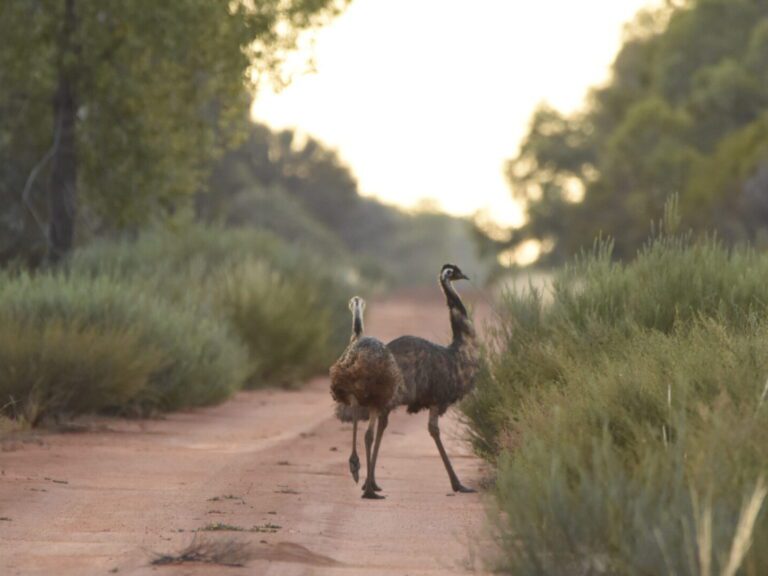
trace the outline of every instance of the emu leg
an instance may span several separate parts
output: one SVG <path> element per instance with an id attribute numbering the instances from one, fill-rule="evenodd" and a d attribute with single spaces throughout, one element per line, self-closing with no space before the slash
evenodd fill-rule
<path id="1" fill-rule="evenodd" d="M 438 424 L 439 414 L 437 408 L 430 408 L 428 428 L 430 434 L 434 439 L 450 480 L 453 491 L 463 493 L 473 493 L 477 491 L 463 486 L 459 480 L 450 462 L 447 454 L 443 446 L 440 436 L 440 430 Z"/>
<path id="2" fill-rule="evenodd" d="M 370 410 L 369 425 L 365 435 L 366 460 L 367 468 L 367 476 L 362 497 L 368 499 L 380 499 L 384 498 L 376 493 L 369 481 L 372 477 L 373 472 L 371 450 L 374 439 L 374 426 L 376 425 L 377 415 L 376 411 Z"/>
<path id="3" fill-rule="evenodd" d="M 375 481 L 375 472 L 379 450 L 383 434 L 388 424 L 388 411 L 384 411 L 379 415 L 375 441 L 372 456 L 372 468 L 370 477 L 366 480 L 366 484 L 370 483 L 374 491 L 380 491 L 382 490 Z M 363 488 L 365 491 L 365 486 Z"/>
<path id="4" fill-rule="evenodd" d="M 355 483 L 359 483 L 359 477 L 360 463 L 356 448 L 356 443 L 358 424 L 358 419 L 359 411 L 357 406 L 352 405 L 353 427 L 353 440 L 352 452 L 349 459 L 349 468 Z"/>

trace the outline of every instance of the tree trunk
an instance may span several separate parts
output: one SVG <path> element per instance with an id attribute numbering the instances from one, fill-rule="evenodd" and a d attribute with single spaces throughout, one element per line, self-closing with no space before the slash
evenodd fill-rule
<path id="1" fill-rule="evenodd" d="M 76 28 L 75 0 L 65 0 L 65 9 L 59 53 L 58 84 L 53 103 L 56 137 L 55 151 L 53 156 L 49 198 L 50 217 L 49 226 L 49 260 L 56 263 L 69 252 L 73 245 L 77 207 L 77 180 L 76 123 L 77 106 L 74 82 L 74 64 L 77 53 L 74 36 Z"/>

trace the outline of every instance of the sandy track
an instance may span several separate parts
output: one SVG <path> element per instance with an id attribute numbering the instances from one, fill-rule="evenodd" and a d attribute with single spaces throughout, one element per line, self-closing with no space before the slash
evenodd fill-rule
<path id="1" fill-rule="evenodd" d="M 363 501 L 347 470 L 351 427 L 333 420 L 327 380 L 320 378 L 299 392 L 261 391 L 242 393 L 221 406 L 170 415 L 166 419 L 149 421 L 95 420 L 89 433 L 45 434 L 28 439 L 5 441 L 0 456 L 0 573 L 25 575 L 158 574 L 374 575 L 460 574 L 473 570 L 472 549 L 483 528 L 485 515 L 479 495 L 454 495 L 427 428 L 426 413 L 408 417 L 402 410 L 393 415 L 383 443 L 378 478 L 387 498 L 381 501 Z M 441 301 L 415 294 L 370 307 L 367 332 L 386 340 L 406 332 L 442 341 L 448 340 L 447 313 Z M 278 526 L 274 532 L 204 532 L 206 538 L 251 541 L 257 557 L 241 569 L 207 565 L 149 567 L 153 552 L 176 552 L 192 541 L 194 531 L 215 522 L 248 529 Z M 461 430 L 455 419 L 445 418 L 443 438 L 461 479 L 470 486 L 480 480 L 480 463 L 460 440 Z M 478 302 L 480 317 L 486 311 Z"/>

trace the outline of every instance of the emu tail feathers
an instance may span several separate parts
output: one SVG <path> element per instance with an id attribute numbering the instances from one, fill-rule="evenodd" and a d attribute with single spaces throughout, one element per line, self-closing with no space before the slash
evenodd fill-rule
<path id="1" fill-rule="evenodd" d="M 353 419 L 354 412 L 356 409 L 358 420 L 368 421 L 369 417 L 369 412 L 367 408 L 357 406 L 355 407 L 340 403 L 336 403 L 335 412 L 336 417 L 343 422 L 352 422 Z"/>

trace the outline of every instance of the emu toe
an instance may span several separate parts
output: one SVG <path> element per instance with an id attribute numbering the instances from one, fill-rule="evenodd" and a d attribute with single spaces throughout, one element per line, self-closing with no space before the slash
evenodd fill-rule
<path id="1" fill-rule="evenodd" d="M 358 456 L 354 453 L 349 459 L 349 466 L 350 472 L 356 484 L 359 482 L 359 478 L 360 462 Z"/>
<path id="2" fill-rule="evenodd" d="M 370 489 L 363 492 L 362 497 L 364 499 L 370 499 L 374 500 L 385 499 L 385 498 L 386 497 L 376 493 L 373 489 Z"/>
<path id="3" fill-rule="evenodd" d="M 452 487 L 454 492 L 461 493 L 475 493 L 478 492 L 474 489 L 466 487 L 461 484 Z"/>
<path id="4" fill-rule="evenodd" d="M 371 487 L 372 491 L 378 492 L 382 491 L 382 489 L 374 480 Z M 369 484 L 371 483 L 367 480 L 366 480 L 362 488 L 363 492 L 369 489 Z"/>

